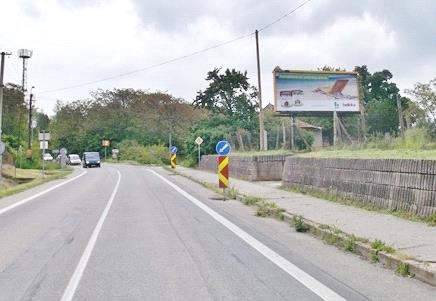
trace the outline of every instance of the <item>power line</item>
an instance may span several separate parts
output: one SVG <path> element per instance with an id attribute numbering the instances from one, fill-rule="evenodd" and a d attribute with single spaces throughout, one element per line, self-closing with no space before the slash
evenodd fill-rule
<path id="1" fill-rule="evenodd" d="M 268 28 L 284 19 L 299 9 L 304 6 L 312 0 L 307 0 L 295 8 L 277 19 L 270 23 L 264 26 L 257 30 L 260 32 Z"/>
<path id="2" fill-rule="evenodd" d="M 123 73 L 100 79 L 69 86 L 54 89 L 46 90 L 40 92 L 37 94 L 44 94 L 77 88 L 94 84 L 118 78 L 130 75 L 136 73 L 141 72 L 168 64 L 188 58 L 221 47 L 235 42 L 249 37 L 255 34 L 255 31 L 238 37 L 206 48 L 181 56 L 171 59 L 155 64 Z M 293 13 L 312 0 L 306 0 L 306 1 L 277 19 L 270 23 L 260 28 L 258 32 L 262 31 L 270 27 L 279 22 Z"/>
<path id="3" fill-rule="evenodd" d="M 237 38 L 220 43 L 200 50 L 178 57 L 155 64 L 151 65 L 138 69 L 108 77 L 93 81 L 83 83 L 66 87 L 55 89 L 42 91 L 38 94 L 42 94 L 55 92 L 70 89 L 81 87 L 113 79 L 125 76 L 144 71 L 161 66 L 181 60 L 203 53 L 208 51 L 246 38 L 254 34 L 254 32 L 241 36 L 237 37 Z"/>

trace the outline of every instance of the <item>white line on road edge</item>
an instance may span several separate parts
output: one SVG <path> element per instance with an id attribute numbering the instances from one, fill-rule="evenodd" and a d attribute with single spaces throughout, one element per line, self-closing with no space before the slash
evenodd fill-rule
<path id="1" fill-rule="evenodd" d="M 118 190 L 121 179 L 121 174 L 117 169 L 118 179 L 114 189 L 106 206 L 96 225 L 85 249 L 75 270 L 62 296 L 61 301 L 70 301 L 73 297 L 82 277 L 97 240 L 99 234 L 110 209 L 116 194 Z"/>
<path id="2" fill-rule="evenodd" d="M 24 199 L 18 202 L 4 208 L 0 209 L 0 215 L 1 215 L 11 210 L 28 202 L 51 191 L 75 180 L 86 174 L 87 172 L 85 169 L 81 174 L 56 185 L 51 187 L 32 196 Z"/>
<path id="3" fill-rule="evenodd" d="M 189 200 L 231 231 L 248 244 L 259 252 L 268 259 L 317 295 L 324 300 L 339 301 L 347 300 L 302 270 L 253 237 L 249 234 L 203 203 L 155 171 L 148 170 L 165 182 L 182 195 Z"/>

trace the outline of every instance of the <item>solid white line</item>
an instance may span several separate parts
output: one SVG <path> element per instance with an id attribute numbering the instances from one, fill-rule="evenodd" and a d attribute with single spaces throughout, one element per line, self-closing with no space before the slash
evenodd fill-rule
<path id="1" fill-rule="evenodd" d="M 86 174 L 87 172 L 85 169 L 81 174 L 51 187 L 34 195 L 24 199 L 11 205 L 4 208 L 0 209 L 0 215 L 1 215 L 11 210 L 28 202 L 45 194 L 51 191 L 75 180 Z"/>
<path id="2" fill-rule="evenodd" d="M 284 271 L 324 300 L 344 301 L 346 299 L 341 296 L 290 262 L 237 226 L 218 213 L 167 179 L 153 170 L 148 170 L 150 171 L 190 201 L 208 214 L 217 221 L 223 225 L 256 250 Z"/>
<path id="3" fill-rule="evenodd" d="M 86 247 L 72 276 L 62 296 L 61 301 L 70 301 L 73 297 L 82 277 L 97 240 L 99 234 L 110 209 L 116 194 L 118 190 L 121 179 L 121 173 L 117 170 L 118 175 L 118 179 L 114 189 L 106 206 L 95 227 Z"/>

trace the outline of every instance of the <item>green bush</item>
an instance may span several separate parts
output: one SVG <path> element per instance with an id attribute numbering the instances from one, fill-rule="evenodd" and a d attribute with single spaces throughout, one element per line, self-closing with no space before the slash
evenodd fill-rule
<path id="1" fill-rule="evenodd" d="M 121 160 L 128 160 L 135 161 L 141 164 L 158 164 L 156 165 L 165 164 L 169 164 L 170 156 L 167 148 L 163 145 L 154 145 L 146 146 L 140 145 L 137 141 L 133 140 L 126 140 L 121 142 L 118 146 L 120 152 L 119 156 Z"/>
<path id="2" fill-rule="evenodd" d="M 299 150 L 310 150 L 312 146 L 314 141 L 314 138 L 313 134 L 308 131 L 299 129 L 299 135 L 296 135 L 296 137 L 295 141 L 296 145 Z"/>

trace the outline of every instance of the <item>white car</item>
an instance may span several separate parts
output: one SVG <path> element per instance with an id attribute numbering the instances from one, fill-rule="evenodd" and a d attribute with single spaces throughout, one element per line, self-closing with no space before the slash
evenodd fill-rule
<path id="1" fill-rule="evenodd" d="M 53 158 L 51 154 L 47 153 L 46 152 L 43 156 L 43 160 L 46 161 L 53 161 Z"/>
<path id="2" fill-rule="evenodd" d="M 70 154 L 68 158 L 68 164 L 73 165 L 80 165 L 82 162 L 79 156 L 80 155 L 74 154 Z"/>

